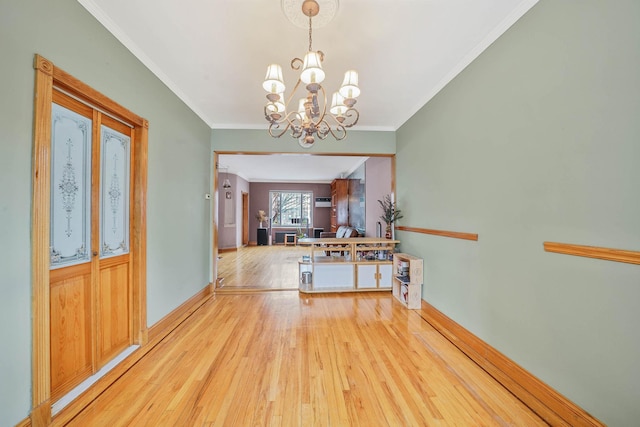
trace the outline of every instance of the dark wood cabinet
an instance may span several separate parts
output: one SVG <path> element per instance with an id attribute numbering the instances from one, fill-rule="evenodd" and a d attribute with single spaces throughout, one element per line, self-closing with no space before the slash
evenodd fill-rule
<path id="1" fill-rule="evenodd" d="M 330 216 L 331 226 L 331 231 L 336 232 L 338 227 L 342 225 L 349 225 L 349 179 L 335 179 L 331 184 L 331 212 Z"/>

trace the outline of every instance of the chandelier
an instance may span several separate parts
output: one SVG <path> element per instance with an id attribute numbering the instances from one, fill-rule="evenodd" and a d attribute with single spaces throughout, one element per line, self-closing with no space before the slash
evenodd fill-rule
<path id="1" fill-rule="evenodd" d="M 302 5 L 302 13 L 309 18 L 309 47 L 304 59 L 294 58 L 291 62 L 291 68 L 296 71 L 301 70 L 297 83 L 286 101 L 284 94 L 285 88 L 280 65 L 272 64 L 268 66 L 263 88 L 267 91 L 267 103 L 264 108 L 265 117 L 269 124 L 268 131 L 271 136 L 277 138 L 289 131 L 292 137 L 297 139 L 302 148 L 310 148 L 314 144 L 316 136 L 323 141 L 330 133 L 337 141 L 346 138 L 346 129 L 355 125 L 359 118 L 359 112 L 353 108 L 360 93 L 357 71 L 352 70 L 346 71 L 342 85 L 337 92 L 333 93 L 330 106 L 327 112 L 327 97 L 325 89 L 321 84 L 326 77 L 321 64 L 324 59 L 324 52 L 312 50 L 312 18 L 319 13 L 319 6 L 316 0 L 305 0 Z M 305 97 L 299 100 L 297 110 L 291 110 L 289 106 L 292 99 L 301 84 L 304 84 L 307 92 Z"/>

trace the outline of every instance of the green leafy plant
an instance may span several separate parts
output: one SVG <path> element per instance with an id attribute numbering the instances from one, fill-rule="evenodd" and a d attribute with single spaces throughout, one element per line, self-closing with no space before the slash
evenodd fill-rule
<path id="1" fill-rule="evenodd" d="M 388 194 L 383 197 L 383 200 L 378 200 L 379 203 L 382 209 L 383 213 L 380 217 L 388 226 L 397 220 L 403 217 L 401 210 L 397 208 L 396 203 L 391 201 L 391 196 Z"/>

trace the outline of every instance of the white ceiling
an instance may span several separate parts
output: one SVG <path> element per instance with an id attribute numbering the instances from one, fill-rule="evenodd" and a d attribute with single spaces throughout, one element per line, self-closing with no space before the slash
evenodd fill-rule
<path id="1" fill-rule="evenodd" d="M 240 176 L 250 182 L 299 182 L 330 183 L 334 178 L 348 176 L 366 161 L 367 157 L 351 156 L 303 155 L 297 154 L 254 155 L 241 155 L 218 155 L 219 174 L 231 173 Z"/>
<path id="2" fill-rule="evenodd" d="M 263 110 L 266 99 L 262 84 L 267 66 L 274 62 L 282 65 L 288 97 L 298 75 L 288 66 L 294 57 L 303 57 L 308 48 L 308 29 L 299 28 L 286 18 L 279 0 L 77 0 L 163 82 L 213 129 L 268 129 Z M 538 0 L 342 0 L 333 19 L 313 32 L 313 49 L 325 52 L 323 67 L 327 76 L 323 84 L 329 94 L 337 89 L 346 70 L 353 69 L 359 71 L 361 94 L 356 105 L 361 117 L 354 130 L 396 130 L 496 39 L 535 4 Z M 316 156 L 298 157 L 263 156 L 256 158 L 242 156 L 221 161 L 229 170 L 251 181 L 272 180 L 321 181 L 328 181 L 357 166 L 360 159 Z M 321 6 L 329 0 L 318 0 Z"/>

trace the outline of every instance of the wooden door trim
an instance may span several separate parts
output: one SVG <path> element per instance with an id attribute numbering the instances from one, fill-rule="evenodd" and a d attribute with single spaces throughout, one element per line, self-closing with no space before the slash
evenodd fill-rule
<path id="1" fill-rule="evenodd" d="M 49 279 L 50 213 L 51 109 L 54 88 L 59 89 L 81 101 L 94 105 L 103 112 L 132 126 L 135 138 L 132 157 L 134 174 L 132 239 L 131 252 L 134 273 L 132 286 L 134 290 L 132 315 L 135 333 L 134 340 L 142 346 L 147 343 L 146 306 L 146 210 L 148 121 L 131 112 L 54 65 L 50 60 L 36 54 L 34 59 L 35 79 L 34 102 L 34 134 L 32 222 L 32 408 L 30 416 L 33 426 L 48 425 L 51 420 L 51 395 L 50 336 Z"/>
<path id="2" fill-rule="evenodd" d="M 241 241 L 242 246 L 248 246 L 249 242 L 249 193 L 245 192 L 242 192 L 242 243 Z"/>
<path id="3" fill-rule="evenodd" d="M 218 154 L 214 150 L 213 155 L 213 181 L 212 185 L 213 193 L 213 200 L 214 200 L 211 217 L 213 222 L 212 226 L 212 265 L 212 281 L 214 289 L 220 286 L 218 275 L 218 264 L 217 260 L 218 256 L 218 220 L 219 222 L 218 213 L 219 200 L 218 181 Z"/>

